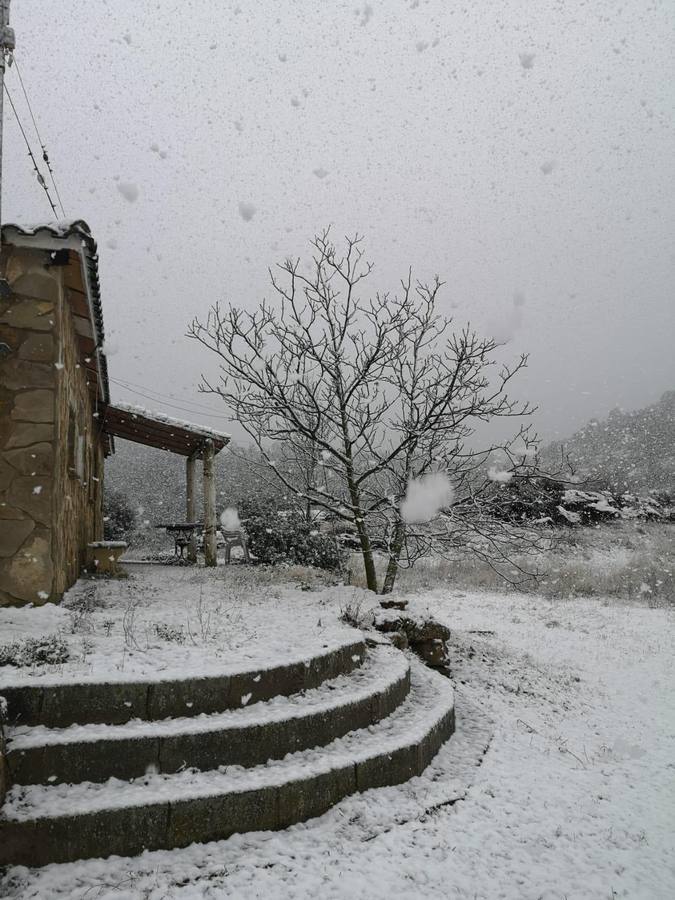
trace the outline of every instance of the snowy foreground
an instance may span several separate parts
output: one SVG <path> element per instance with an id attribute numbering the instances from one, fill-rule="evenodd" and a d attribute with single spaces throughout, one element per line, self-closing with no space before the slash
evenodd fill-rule
<path id="1" fill-rule="evenodd" d="M 422 777 L 400 787 L 375 790 L 346 800 L 322 817 L 279 833 L 248 834 L 183 850 L 150 852 L 133 859 L 96 860 L 32 870 L 13 868 L 0 881 L 1 897 L 44 898 L 394 898 L 568 898 L 675 898 L 675 696 L 671 667 L 675 649 L 675 611 L 592 601 L 551 602 L 535 596 L 460 593 L 447 588 L 411 599 L 410 610 L 428 610 L 451 626 L 451 672 L 457 691 L 458 730 Z M 222 644 L 212 624 L 201 651 L 208 656 L 230 647 L 221 664 L 253 653 L 256 636 L 272 655 L 279 652 L 279 633 L 317 642 L 340 636 L 339 607 L 367 595 L 354 589 L 301 590 L 299 586 L 278 590 L 268 583 L 254 588 L 252 581 L 246 594 L 240 586 L 222 609 L 232 627 L 224 628 Z M 213 603 L 233 575 L 197 575 L 174 571 L 150 576 L 149 615 L 179 627 L 192 589 Z M 116 626 L 99 629 L 95 619 L 122 621 L 124 610 L 113 605 L 95 615 L 87 667 L 90 674 L 97 668 L 98 640 L 115 640 Z M 187 646 L 153 639 L 147 652 L 171 669 L 176 650 L 188 653 Z M 137 625 L 138 645 L 151 629 Z M 145 621 L 143 603 L 135 613 L 140 624 Z M 236 638 L 236 622 L 245 630 L 246 639 Z M 26 620 L 12 627 L 25 632 Z"/>

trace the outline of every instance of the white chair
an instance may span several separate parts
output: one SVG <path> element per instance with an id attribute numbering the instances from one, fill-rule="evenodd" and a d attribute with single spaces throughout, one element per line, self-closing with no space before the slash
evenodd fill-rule
<path id="1" fill-rule="evenodd" d="M 242 530 L 228 531 L 221 528 L 220 530 L 225 544 L 225 563 L 230 565 L 231 557 L 231 552 L 232 548 L 239 546 L 243 549 L 244 558 L 247 563 L 251 563 L 245 534 Z"/>

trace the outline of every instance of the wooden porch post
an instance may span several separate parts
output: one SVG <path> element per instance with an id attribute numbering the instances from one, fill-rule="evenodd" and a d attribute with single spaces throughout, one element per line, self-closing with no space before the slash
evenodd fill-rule
<path id="1" fill-rule="evenodd" d="M 196 456 L 192 455 L 186 459 L 186 521 L 191 523 L 196 521 Z M 187 557 L 189 561 L 196 562 L 197 558 L 197 546 L 195 534 L 193 533 L 189 541 L 187 551 Z"/>
<path id="2" fill-rule="evenodd" d="M 216 496 L 214 470 L 214 459 L 215 455 L 213 442 L 209 440 L 205 443 L 203 453 L 204 512 L 204 542 L 205 566 L 216 567 Z"/>

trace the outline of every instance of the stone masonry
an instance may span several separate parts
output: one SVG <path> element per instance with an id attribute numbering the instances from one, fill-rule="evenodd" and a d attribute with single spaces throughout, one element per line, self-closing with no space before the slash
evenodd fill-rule
<path id="1" fill-rule="evenodd" d="M 87 542 L 100 537 L 101 524 L 102 458 L 84 372 L 79 366 L 75 334 L 63 280 L 63 267 L 51 266 L 48 250 L 7 247 L 3 247 L 2 268 L 10 290 L 0 295 L 0 605 L 39 604 L 55 598 L 75 580 L 84 561 Z M 69 461 L 68 430 L 83 438 L 85 467 L 75 474 Z"/>

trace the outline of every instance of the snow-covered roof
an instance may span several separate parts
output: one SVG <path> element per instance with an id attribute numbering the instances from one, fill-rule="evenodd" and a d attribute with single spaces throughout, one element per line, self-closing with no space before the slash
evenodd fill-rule
<path id="1" fill-rule="evenodd" d="M 108 434 L 124 439 L 187 456 L 198 455 L 208 441 L 213 442 L 215 452 L 219 452 L 229 443 L 230 435 L 201 426 L 166 416 L 139 406 L 117 403 L 107 407 L 104 417 L 103 428 Z"/>
<path id="2" fill-rule="evenodd" d="M 2 226 L 3 234 L 7 230 L 24 236 L 31 237 L 39 236 L 41 232 L 52 237 L 64 239 L 79 233 L 84 240 L 93 239 L 88 224 L 82 219 L 64 219 L 30 224 L 22 223 L 7 223 Z"/>

